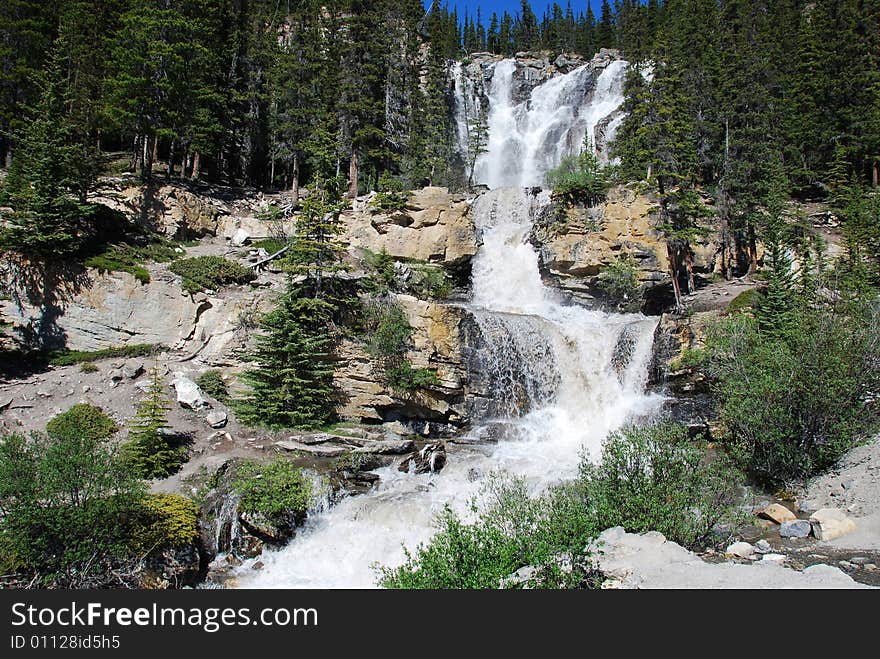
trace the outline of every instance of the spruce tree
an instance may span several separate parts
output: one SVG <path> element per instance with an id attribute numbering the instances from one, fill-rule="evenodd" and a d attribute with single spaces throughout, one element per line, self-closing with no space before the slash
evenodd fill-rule
<path id="1" fill-rule="evenodd" d="M 168 429 L 167 412 L 171 408 L 164 390 L 162 378 L 157 367 L 153 367 L 149 374 L 149 384 L 133 418 L 129 425 L 129 439 L 122 449 L 125 462 L 142 478 L 164 478 L 176 471 L 185 459 L 184 451 L 181 447 L 173 445 L 170 437 L 161 431 Z"/>
<path id="2" fill-rule="evenodd" d="M 5 204 L 11 207 L 11 213 L 2 213 L 5 224 L 0 230 L 0 248 L 38 257 L 58 257 L 78 251 L 93 230 L 92 222 L 96 207 L 87 202 L 87 196 L 96 184 L 100 161 L 94 146 L 84 128 L 69 111 L 71 104 L 71 92 L 61 53 L 56 50 L 45 74 L 40 81 L 41 93 L 39 101 L 28 113 L 28 120 L 15 138 L 16 156 L 0 191 Z"/>

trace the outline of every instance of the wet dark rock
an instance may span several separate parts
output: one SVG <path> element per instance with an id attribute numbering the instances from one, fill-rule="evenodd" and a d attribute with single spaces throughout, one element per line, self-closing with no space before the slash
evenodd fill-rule
<path id="1" fill-rule="evenodd" d="M 404 472 L 413 471 L 417 474 L 432 473 L 437 473 L 442 470 L 446 463 L 447 458 L 445 446 L 444 442 L 426 444 L 421 450 L 413 453 L 398 464 L 398 470 Z"/>

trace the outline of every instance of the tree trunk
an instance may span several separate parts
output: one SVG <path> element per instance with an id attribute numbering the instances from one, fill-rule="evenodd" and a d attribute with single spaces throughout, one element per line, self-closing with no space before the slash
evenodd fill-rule
<path id="1" fill-rule="evenodd" d="M 354 200 L 358 194 L 358 158 L 356 149 L 352 148 L 349 171 L 349 185 L 348 196 Z"/>
<path id="2" fill-rule="evenodd" d="M 174 176 L 175 152 L 175 146 L 176 142 L 172 138 L 169 148 L 169 152 L 167 166 L 167 176 L 170 180 Z"/>
<path id="3" fill-rule="evenodd" d="M 158 137 L 154 135 L 153 139 L 152 148 L 151 165 L 158 162 Z M 152 172 L 152 166 L 151 169 Z"/>
<path id="4" fill-rule="evenodd" d="M 669 263 L 669 267 L 675 299 L 675 309 L 678 314 L 683 310 L 682 298 L 678 276 L 677 252 L 669 242 L 667 242 L 667 252 Z"/>
<path id="5" fill-rule="evenodd" d="M 200 173 L 200 156 L 199 151 L 195 150 L 193 156 L 193 160 L 191 180 L 198 180 Z"/>
<path id="6" fill-rule="evenodd" d="M 291 178 L 291 194 L 294 204 L 298 203 L 299 195 L 299 155 L 295 153 L 293 161 L 293 168 Z"/>
<path id="7" fill-rule="evenodd" d="M 13 159 L 13 152 L 12 145 L 8 143 L 5 158 L 5 169 L 11 167 Z"/>
<path id="8" fill-rule="evenodd" d="M 757 268 L 757 251 L 755 230 L 753 225 L 749 223 L 748 230 L 748 250 L 749 264 L 748 275 L 753 275 Z"/>
<path id="9" fill-rule="evenodd" d="M 141 138 L 139 135 L 135 135 L 133 140 L 130 164 L 130 169 L 134 174 L 139 176 L 141 171 L 140 167 L 142 151 L 141 142 Z"/>
<path id="10" fill-rule="evenodd" d="M 685 252 L 685 261 L 688 277 L 688 293 L 694 293 L 696 289 L 695 284 L 693 268 L 693 253 L 688 245 Z"/>
<path id="11" fill-rule="evenodd" d="M 872 170 L 872 177 L 873 187 L 877 187 L 880 186 L 880 159 L 875 159 Z"/>

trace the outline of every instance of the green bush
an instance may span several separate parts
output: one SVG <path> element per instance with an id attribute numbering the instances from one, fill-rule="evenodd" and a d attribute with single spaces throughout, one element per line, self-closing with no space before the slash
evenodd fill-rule
<path id="1" fill-rule="evenodd" d="M 183 287 L 187 292 L 194 293 L 206 290 L 218 290 L 224 286 L 248 283 L 257 277 L 254 271 L 233 261 L 217 256 L 202 256 L 175 261 L 171 264 L 169 269 L 183 278 Z"/>
<path id="2" fill-rule="evenodd" d="M 740 477 L 723 455 L 708 459 L 703 447 L 688 440 L 685 428 L 663 423 L 655 426 L 625 428 L 606 439 L 600 465 L 582 459 L 578 479 L 553 488 L 538 497 L 529 497 L 524 481 L 493 477 L 484 492 L 482 509 L 474 506 L 475 521 L 468 523 L 448 509 L 437 517 L 438 533 L 407 556 L 405 563 L 397 568 L 378 567 L 380 585 L 389 588 L 504 588 L 503 579 L 525 565 L 536 567 L 533 587 L 595 587 L 600 582 L 591 557 L 584 549 L 607 527 L 622 526 L 629 532 L 661 531 L 668 539 L 692 548 L 727 540 L 715 535 L 720 528 L 733 528 L 740 521 L 735 511 Z"/>
<path id="3" fill-rule="evenodd" d="M 761 297 L 760 291 L 756 287 L 745 291 L 737 295 L 729 304 L 727 308 L 727 314 L 733 314 L 753 310 L 757 305 Z"/>
<path id="4" fill-rule="evenodd" d="M 417 369 L 405 358 L 410 345 L 412 329 L 402 309 L 393 300 L 386 298 L 373 301 L 365 307 L 365 329 L 367 336 L 366 350 L 382 367 L 385 381 L 393 391 L 400 393 L 410 393 L 420 388 L 434 386 L 440 383 L 436 373 L 430 369 L 421 368 Z"/>
<path id="5" fill-rule="evenodd" d="M 302 470 L 283 458 L 277 458 L 268 464 L 261 464 L 253 460 L 245 460 L 237 468 L 233 482 L 233 489 L 241 496 L 240 509 L 245 514 L 260 516 L 279 526 L 289 524 L 292 519 L 303 518 L 314 499 L 315 495 L 311 481 L 303 474 Z"/>
<path id="6" fill-rule="evenodd" d="M 564 157 L 558 166 L 547 173 L 546 179 L 548 187 L 553 188 L 554 196 L 561 197 L 593 205 L 604 199 L 611 185 L 612 180 L 608 169 L 602 166 L 594 152 L 589 136 L 585 136 L 584 144 L 580 155 Z"/>
<path id="7" fill-rule="evenodd" d="M 40 586 L 70 588 L 133 587 L 139 558 L 131 549 L 132 526 L 142 513 L 143 486 L 117 458 L 114 445 L 95 436 L 107 432 L 104 424 L 86 433 L 68 432 L 69 427 L 54 436 L 36 435 L 29 438 L 14 434 L 0 439 L 0 552 L 0 562 L 4 570 L 27 574 L 25 585 L 35 576 Z"/>
<path id="8" fill-rule="evenodd" d="M 92 362 L 103 359 L 114 358 L 126 358 L 152 356 L 160 346 L 152 344 L 132 344 L 93 351 L 62 351 L 49 353 L 49 363 L 55 366 L 67 366 L 76 364 Z"/>
<path id="9" fill-rule="evenodd" d="M 85 374 L 98 372 L 98 367 L 92 362 L 85 362 L 81 364 L 80 369 L 81 373 L 87 373 Z"/>
<path id="10" fill-rule="evenodd" d="M 212 397 L 216 400 L 224 403 L 228 401 L 230 396 L 227 385 L 222 376 L 222 371 L 214 369 L 207 371 L 196 378 L 195 382 L 201 390 Z"/>
<path id="11" fill-rule="evenodd" d="M 391 212 L 405 210 L 408 199 L 408 195 L 405 193 L 402 182 L 392 179 L 387 172 L 383 172 L 378 182 L 378 186 L 379 190 L 372 201 L 374 207 L 383 212 Z"/>
<path id="12" fill-rule="evenodd" d="M 704 447 L 688 438 L 687 431 L 683 426 L 665 423 L 651 426 L 632 426 L 611 434 L 604 442 L 600 464 L 582 461 L 579 476 L 572 491 L 574 498 L 588 508 L 595 519 L 594 527 L 598 530 L 621 525 L 629 532 L 640 533 L 654 530 L 663 533 L 668 539 L 690 548 L 704 546 L 712 542 L 713 528 L 736 521 L 733 511 L 738 497 L 737 486 L 742 479 L 723 454 L 708 460 Z"/>
<path id="13" fill-rule="evenodd" d="M 105 414 L 100 408 L 90 404 L 82 403 L 74 405 L 67 411 L 57 415 L 47 423 L 46 431 L 52 438 L 73 438 L 80 437 L 95 440 L 106 439 L 118 431 L 118 427 L 114 420 Z"/>
<path id="14" fill-rule="evenodd" d="M 629 256 L 624 256 L 619 258 L 614 262 L 601 270 L 598 277 L 598 285 L 615 305 L 619 311 L 628 312 L 638 311 L 641 305 L 641 290 L 638 280 L 638 271 L 635 261 Z"/>
<path id="15" fill-rule="evenodd" d="M 251 245 L 255 249 L 263 249 L 271 255 L 279 251 L 289 245 L 289 240 L 282 238 L 266 238 L 255 242 Z"/>
<path id="16" fill-rule="evenodd" d="M 179 495 L 162 493 L 148 495 L 143 500 L 143 511 L 133 531 L 130 541 L 132 548 L 142 554 L 146 554 L 165 549 L 185 547 L 195 542 L 199 536 L 198 522 L 199 512 L 198 507 L 193 500 Z"/>
<path id="17" fill-rule="evenodd" d="M 590 556 L 584 553 L 584 544 L 573 549 L 557 543 L 559 536 L 551 531 L 553 511 L 545 498 L 530 498 L 524 480 L 507 478 L 494 474 L 483 489 L 484 507 L 471 506 L 477 518 L 469 524 L 447 507 L 434 519 L 438 530 L 430 541 L 421 545 L 413 552 L 406 550 L 406 563 L 396 568 L 378 567 L 379 584 L 386 588 L 413 589 L 491 589 L 504 587 L 504 579 L 521 567 L 528 565 L 538 568 L 532 585 L 543 587 L 589 587 L 598 585 Z"/>
<path id="18" fill-rule="evenodd" d="M 706 368 L 720 405 L 720 415 L 732 453 L 757 480 L 768 485 L 777 486 L 804 479 L 828 469 L 848 450 L 880 426 L 880 407 L 873 401 L 880 389 L 880 363 L 877 356 L 880 343 L 880 311 L 870 307 L 853 314 L 844 314 L 840 310 L 818 309 L 790 315 L 786 329 L 778 333 L 761 330 L 759 320 L 743 313 L 730 317 L 713 328 L 707 345 L 708 357 Z"/>

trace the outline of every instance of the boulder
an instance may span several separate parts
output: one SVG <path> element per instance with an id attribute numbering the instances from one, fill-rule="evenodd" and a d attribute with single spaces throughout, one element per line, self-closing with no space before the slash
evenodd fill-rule
<path id="1" fill-rule="evenodd" d="M 290 439 L 292 440 L 283 440 L 275 442 L 275 446 L 287 451 L 299 451 L 319 457 L 337 457 L 350 452 L 349 448 L 345 447 L 316 445 L 309 445 Z"/>
<path id="2" fill-rule="evenodd" d="M 806 520 L 794 520 L 782 522 L 779 530 L 780 536 L 788 538 L 804 538 L 809 536 L 811 532 L 811 523 Z"/>
<path id="3" fill-rule="evenodd" d="M 245 245 L 250 239 L 250 234 L 245 228 L 240 228 L 236 230 L 231 239 L 231 243 L 235 246 L 239 247 Z"/>
<path id="4" fill-rule="evenodd" d="M 172 383 L 175 389 L 177 397 L 177 401 L 182 407 L 195 410 L 205 409 L 211 406 L 196 383 L 190 379 L 179 374 Z"/>
<path id="5" fill-rule="evenodd" d="M 770 520 L 778 524 L 782 524 L 784 522 L 793 521 L 797 519 L 796 515 L 792 511 L 778 503 L 774 503 L 764 508 L 757 513 L 758 517 Z"/>
<path id="6" fill-rule="evenodd" d="M 206 418 L 207 424 L 212 428 L 223 428 L 227 424 L 228 416 L 226 412 L 222 411 L 213 411 L 208 414 Z"/>
<path id="7" fill-rule="evenodd" d="M 841 510 L 834 508 L 823 508 L 812 514 L 810 518 L 813 533 L 817 539 L 824 541 L 836 539 L 853 531 L 856 529 L 856 523 Z"/>
<path id="8" fill-rule="evenodd" d="M 750 543 L 744 542 L 737 542 L 728 546 L 725 553 L 729 555 L 745 559 L 751 559 L 755 552 L 755 548 Z"/>
<path id="9" fill-rule="evenodd" d="M 417 474 L 432 473 L 436 473 L 442 470 L 446 463 L 447 458 L 446 453 L 445 442 L 428 443 L 419 451 L 413 453 L 398 464 L 398 470 L 404 472 L 413 471 Z"/>
<path id="10" fill-rule="evenodd" d="M 121 370 L 124 376 L 129 379 L 135 379 L 144 372 L 144 365 L 142 361 L 137 359 L 129 359 L 124 364 Z"/>

